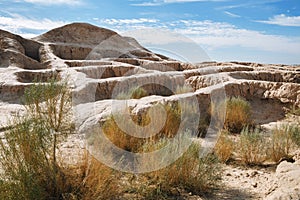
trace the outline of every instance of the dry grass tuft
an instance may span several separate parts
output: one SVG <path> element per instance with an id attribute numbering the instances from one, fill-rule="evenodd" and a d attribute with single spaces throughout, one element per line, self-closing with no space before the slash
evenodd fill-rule
<path id="1" fill-rule="evenodd" d="M 176 161 L 171 165 L 157 171 L 146 174 L 148 181 L 152 183 L 155 187 L 149 188 L 151 191 L 147 190 L 147 194 L 153 197 L 154 195 L 157 199 L 164 194 L 172 194 L 173 189 L 182 189 L 186 191 L 191 192 L 195 194 L 202 194 L 206 192 L 211 188 L 217 186 L 220 179 L 221 173 L 220 166 L 216 157 L 212 155 L 208 155 L 202 158 L 199 157 L 199 152 L 200 148 L 199 144 L 193 143 L 185 153 Z M 159 194 L 157 188 L 159 188 Z"/>
<path id="2" fill-rule="evenodd" d="M 290 157 L 290 152 L 294 146 L 295 145 L 294 141 L 295 133 L 297 131 L 296 127 L 290 126 L 283 126 L 279 128 L 274 129 L 272 133 L 271 141 L 268 153 L 270 158 L 273 160 L 271 161 L 277 162 L 283 158 L 287 158 Z M 299 133 L 299 128 L 298 130 L 298 135 Z"/>
<path id="3" fill-rule="evenodd" d="M 181 94 L 193 92 L 193 90 L 191 86 L 184 85 L 182 86 L 178 86 L 176 89 L 175 94 Z"/>
<path id="4" fill-rule="evenodd" d="M 300 147 L 300 126 L 299 124 L 295 125 L 297 124 L 291 126 L 292 135 L 292 139 L 295 144 L 299 147 Z"/>
<path id="5" fill-rule="evenodd" d="M 140 87 L 133 87 L 135 88 L 131 88 L 128 92 L 123 92 L 117 95 L 116 99 L 122 100 L 131 99 L 139 99 L 143 97 L 148 96 L 148 93 L 144 88 Z"/>
<path id="6" fill-rule="evenodd" d="M 221 162 L 225 163 L 230 159 L 232 154 L 234 150 L 234 142 L 229 138 L 229 134 L 228 132 L 224 130 L 225 131 L 221 131 L 215 146 L 214 148 L 214 152 L 217 156 Z"/>
<path id="7" fill-rule="evenodd" d="M 145 139 L 134 137 L 124 132 L 120 129 L 113 116 L 110 116 L 105 122 L 102 127 L 104 133 L 111 142 L 120 148 L 131 152 L 138 152 L 138 151 L 140 148 L 146 141 Z"/>
<path id="8" fill-rule="evenodd" d="M 249 103 L 239 97 L 231 97 L 233 98 L 229 98 L 218 104 L 211 103 L 210 106 L 208 115 L 217 123 L 225 123 L 223 124 L 219 124 L 216 126 L 224 126 L 224 130 L 225 129 L 232 133 L 240 133 L 245 127 L 254 125 L 253 124 L 251 118 L 251 108 Z M 226 112 L 225 119 L 225 121 L 222 120 L 225 112 Z"/>
<path id="9" fill-rule="evenodd" d="M 240 137 L 240 139 L 236 147 L 239 155 L 242 162 L 246 164 L 262 164 L 266 159 L 266 150 L 267 152 L 266 138 L 264 138 L 261 132 L 256 128 L 253 130 L 251 130 L 247 127 L 242 130 Z"/>
<path id="10" fill-rule="evenodd" d="M 86 200 L 95 199 L 102 200 L 113 199 L 117 199 L 121 194 L 122 190 L 120 186 L 120 181 L 121 173 L 114 170 L 110 168 L 103 164 L 92 156 L 86 153 L 84 157 L 84 161 L 81 167 L 83 173 L 80 190 L 81 196 L 80 194 L 80 199 Z"/>
<path id="11" fill-rule="evenodd" d="M 156 122 L 165 120 L 163 126 L 159 132 L 154 136 L 147 138 L 139 138 L 132 136 L 120 129 L 113 116 L 109 117 L 105 122 L 102 127 L 104 133 L 112 143 L 121 148 L 128 151 L 135 152 L 139 152 L 145 143 L 151 141 L 157 141 L 161 138 L 170 138 L 176 135 L 181 121 L 180 110 L 177 104 L 172 105 L 166 104 L 168 105 L 160 105 L 165 109 L 166 113 L 166 119 L 160 119 L 160 116 L 156 115 L 154 119 L 150 119 L 148 113 L 143 113 L 139 115 L 132 115 L 131 119 L 132 119 L 135 124 L 142 127 L 148 125 L 149 123 L 156 124 L 160 124 Z M 126 124 L 128 122 L 124 121 L 122 123 Z M 122 119 L 121 115 L 118 119 Z"/>
<path id="12" fill-rule="evenodd" d="M 251 109 L 250 104 L 246 101 L 239 97 L 237 98 L 226 99 L 226 116 L 225 121 L 224 128 L 233 133 L 239 133 L 247 126 L 248 126 L 252 125 L 251 116 Z"/>
<path id="13" fill-rule="evenodd" d="M 290 114 L 298 116 L 300 116 L 300 107 L 295 104 L 293 104 L 290 108 Z"/>

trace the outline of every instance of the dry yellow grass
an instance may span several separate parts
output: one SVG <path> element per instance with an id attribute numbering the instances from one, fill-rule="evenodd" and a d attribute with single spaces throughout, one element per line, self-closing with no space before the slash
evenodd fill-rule
<path id="1" fill-rule="evenodd" d="M 80 199 L 86 200 L 95 199 L 102 200 L 113 199 L 117 199 L 121 194 L 122 190 L 120 186 L 120 179 L 121 173 L 114 170 L 103 164 L 91 155 L 86 153 L 84 157 L 84 161 L 81 166 L 83 174 L 83 178 L 80 187 Z"/>
<path id="2" fill-rule="evenodd" d="M 244 128 L 241 133 L 239 142 L 238 143 L 236 147 L 236 150 L 242 162 L 246 164 L 262 164 L 265 160 L 266 162 L 266 154 L 268 146 L 266 142 L 266 138 L 264 138 L 261 132 L 257 129 L 252 130 L 247 128 Z"/>
<path id="3" fill-rule="evenodd" d="M 221 131 L 215 146 L 214 148 L 214 152 L 217 156 L 221 162 L 225 163 L 230 159 L 232 154 L 234 150 L 234 143 L 229 137 L 228 132 L 224 130 L 225 131 Z"/>
<path id="4" fill-rule="evenodd" d="M 180 110 L 177 104 L 171 105 L 162 105 L 166 112 L 166 119 L 160 119 L 161 116 L 156 116 L 151 120 L 146 112 L 140 115 L 133 115 L 131 119 L 132 119 L 135 124 L 142 127 L 147 125 L 151 123 L 155 125 L 159 121 L 164 121 L 163 127 L 153 136 L 146 138 L 139 138 L 132 136 L 120 129 L 118 125 L 113 116 L 109 117 L 105 122 L 102 127 L 104 133 L 112 143 L 121 148 L 128 151 L 135 152 L 139 152 L 145 143 L 151 141 L 157 141 L 162 138 L 170 138 L 176 135 L 180 124 Z M 122 120 L 122 116 L 117 118 Z M 128 122 L 124 121 L 123 123 L 125 124 Z"/>
<path id="5" fill-rule="evenodd" d="M 252 125 L 251 116 L 251 109 L 250 104 L 246 101 L 238 97 L 239 98 L 235 98 L 227 99 L 226 102 L 226 116 L 225 121 L 224 128 L 233 133 L 239 133 L 247 126 L 248 126 Z"/>
<path id="6" fill-rule="evenodd" d="M 159 188 L 161 193 L 159 195 L 171 193 L 174 188 L 180 188 L 185 190 L 194 194 L 202 194 L 206 192 L 211 188 L 216 186 L 220 178 L 221 172 L 219 164 L 217 158 L 211 154 L 204 157 L 199 157 L 199 152 L 200 148 L 199 144 L 193 143 L 183 155 L 171 165 L 157 171 L 146 174 L 146 175 L 151 183 L 154 184 L 154 188 Z M 151 190 L 157 195 L 157 190 Z"/>
<path id="7" fill-rule="evenodd" d="M 271 139 L 268 152 L 268 156 L 272 161 L 277 162 L 281 159 L 290 157 L 290 153 L 295 144 L 293 140 L 294 134 L 293 130 L 294 130 L 292 126 L 290 126 L 286 125 L 275 129 L 273 130 Z"/>

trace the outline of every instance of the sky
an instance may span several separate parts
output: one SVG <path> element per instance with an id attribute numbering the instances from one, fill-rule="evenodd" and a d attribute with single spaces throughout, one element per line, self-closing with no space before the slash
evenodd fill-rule
<path id="1" fill-rule="evenodd" d="M 28 38 L 34 37 L 54 28 L 73 22 L 85 22 L 98 26 L 111 29 L 121 34 L 136 37 L 141 44 L 151 49 L 153 42 L 168 44 L 172 48 L 183 48 L 186 54 L 198 48 L 207 55 L 206 59 L 213 61 L 237 61 L 284 64 L 300 64 L 300 0 L 294 0 L 105 0 L 0 0 L 0 28 Z M 186 38 L 194 44 L 190 46 L 180 45 L 180 39 L 174 44 L 174 38 L 152 32 L 145 34 L 139 30 L 150 30 L 149 28 L 168 31 Z M 192 62 L 205 61 L 199 58 L 192 58 Z M 152 43 L 146 42 L 151 38 Z M 166 52 L 171 50 L 166 48 Z"/>

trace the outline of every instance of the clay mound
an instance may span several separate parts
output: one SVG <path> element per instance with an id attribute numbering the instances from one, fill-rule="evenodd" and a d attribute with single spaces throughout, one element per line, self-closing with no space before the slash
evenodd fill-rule
<path id="1" fill-rule="evenodd" d="M 197 97 L 203 91 L 209 94 L 215 85 L 223 84 L 227 96 L 241 96 L 253 103 L 254 113 L 261 113 L 258 101 L 270 99 L 281 107 L 285 104 L 294 103 L 299 104 L 299 76 L 299 67 L 236 62 L 222 63 L 213 62 L 199 63 L 194 65 L 173 60 L 154 53 L 141 46 L 135 39 L 122 36 L 113 31 L 84 23 L 73 23 L 50 31 L 32 40 L 27 40 L 21 37 L 1 30 L 0 45 L 0 53 L 1 67 L 16 66 L 22 69 L 12 71 L 11 80 L 5 80 L 2 86 L 2 94 L 8 102 L 17 100 L 22 92 L 14 92 L 10 89 L 16 85 L 29 84 L 37 77 L 50 77 L 53 70 L 65 71 L 71 68 L 87 77 L 86 84 L 95 86 L 93 101 L 111 100 L 115 84 L 121 80 L 135 83 L 156 82 L 157 84 L 148 85 L 144 87 L 150 95 L 167 96 L 174 97 L 174 93 L 162 88 L 158 84 L 169 84 L 171 89 L 175 90 L 178 85 L 186 84 L 190 86 Z M 89 92 L 84 84 L 79 87 L 83 89 L 78 94 Z M 2 77 L 7 77 L 3 72 Z M 184 77 L 184 81 L 180 80 Z"/>
<path id="2" fill-rule="evenodd" d="M 113 31 L 103 28 L 98 27 L 90 24 L 82 23 L 73 23 L 59 28 L 54 29 L 38 37 L 34 38 L 34 40 L 45 43 L 50 43 L 49 46 L 56 57 L 66 60 L 95 60 L 105 58 L 132 58 L 143 57 L 156 60 L 161 58 L 140 45 L 135 39 L 128 37 L 123 37 L 117 33 Z"/>
<path id="3" fill-rule="evenodd" d="M 100 28 L 96 26 L 90 24 L 84 23 L 73 23 L 52 30 L 33 39 L 35 40 L 43 42 L 56 43 L 71 43 L 76 44 L 93 45 L 97 45 L 103 41 L 117 34 L 116 32 L 104 28 Z"/>
<path id="4" fill-rule="evenodd" d="M 21 36 L 10 33 L 6 31 L 0 30 L 0 66 L 3 67 L 8 67 L 9 63 L 17 65 L 24 68 L 29 67 L 30 64 L 33 65 L 38 65 L 38 64 L 34 62 L 40 62 L 39 52 L 39 48 L 43 45 L 38 42 L 31 40 L 26 39 L 21 37 Z M 12 56 L 12 54 L 19 54 L 19 57 L 18 55 Z M 18 58 L 22 57 L 22 59 Z M 34 68 L 36 67 L 32 67 L 30 68 Z M 38 67 L 36 68 L 40 68 L 42 67 Z M 28 65 L 25 64 L 29 63 Z"/>

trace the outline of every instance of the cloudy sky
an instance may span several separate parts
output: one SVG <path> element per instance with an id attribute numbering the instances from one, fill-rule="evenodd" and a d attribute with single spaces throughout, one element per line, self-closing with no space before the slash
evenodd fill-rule
<path id="1" fill-rule="evenodd" d="M 0 28 L 27 37 L 33 37 L 56 27 L 73 22 L 85 22 L 111 29 L 125 35 L 144 28 L 152 28 L 168 30 L 187 37 L 205 51 L 211 60 L 222 61 L 249 61 L 269 63 L 300 64 L 300 0 L 294 0 L 105 0 L 0 0 Z M 155 34 L 148 34 L 147 37 L 152 37 L 158 41 L 163 40 L 167 43 L 169 39 Z"/>

